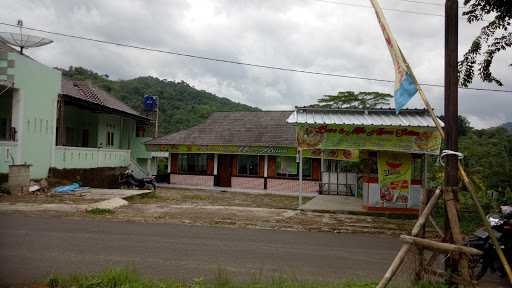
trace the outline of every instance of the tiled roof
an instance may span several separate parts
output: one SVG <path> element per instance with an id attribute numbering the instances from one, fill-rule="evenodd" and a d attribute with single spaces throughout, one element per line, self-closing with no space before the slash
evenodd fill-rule
<path id="1" fill-rule="evenodd" d="M 103 106 L 122 112 L 130 114 L 136 116 L 143 117 L 142 116 L 126 104 L 120 100 L 104 91 L 94 86 L 87 81 L 75 81 L 63 78 L 61 82 L 61 94 L 67 96 L 82 100 Z"/>
<path id="2" fill-rule="evenodd" d="M 178 144 L 213 145 L 217 144 L 228 145 L 265 145 L 288 146 L 296 146 L 296 134 L 294 125 L 286 123 L 286 119 L 291 115 L 292 111 L 264 111 L 260 112 L 217 112 L 212 114 L 204 123 L 185 130 L 148 141 L 146 144 Z"/>
<path id="3" fill-rule="evenodd" d="M 436 127 L 428 111 L 423 109 L 402 109 L 398 115 L 394 109 L 376 109 L 370 110 L 346 109 L 333 109 L 311 108 L 297 108 L 297 111 L 292 114 L 287 120 L 288 123 L 328 124 L 366 125 L 408 126 L 415 127 Z"/>
<path id="4" fill-rule="evenodd" d="M 18 51 L 5 43 L 1 41 L 0 42 L 0 54 L 8 53 L 12 53 L 13 52 L 18 53 Z"/>

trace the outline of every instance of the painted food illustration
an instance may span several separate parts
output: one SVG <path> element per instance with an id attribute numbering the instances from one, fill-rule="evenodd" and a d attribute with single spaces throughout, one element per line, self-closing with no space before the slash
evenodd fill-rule
<path id="1" fill-rule="evenodd" d="M 298 133 L 298 141 L 300 146 L 304 148 L 316 148 L 320 146 L 324 139 L 324 134 L 316 133 L 315 128 L 309 127 L 302 129 L 302 133 Z"/>
<path id="2" fill-rule="evenodd" d="M 402 165 L 402 163 L 398 162 L 396 162 L 386 161 L 386 165 L 390 168 L 394 170 L 395 170 L 399 169 Z"/>

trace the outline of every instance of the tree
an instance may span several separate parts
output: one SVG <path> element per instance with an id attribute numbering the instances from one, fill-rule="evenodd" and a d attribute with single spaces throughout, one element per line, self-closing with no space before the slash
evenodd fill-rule
<path id="1" fill-rule="evenodd" d="M 457 122 L 457 127 L 458 135 L 460 136 L 464 136 L 468 135 L 471 130 L 473 129 L 470 124 L 469 120 L 465 117 L 461 115 L 458 115 Z M 445 119 L 444 115 L 438 117 L 443 121 L 445 121 Z"/>
<path id="2" fill-rule="evenodd" d="M 487 22 L 486 18 L 490 16 L 495 18 L 481 28 L 480 33 L 473 41 L 470 47 L 459 64 L 459 76 L 460 84 L 465 87 L 472 83 L 476 71 L 478 76 L 482 81 L 492 83 L 502 86 L 504 84 L 491 73 L 491 66 L 496 55 L 504 51 L 512 46 L 512 32 L 508 31 L 510 27 L 512 19 L 512 2 L 509 0 L 464 0 L 464 5 L 467 9 L 463 12 L 463 16 L 467 16 L 466 22 L 470 23 Z M 512 63 L 508 64 L 512 67 Z"/>
<path id="3" fill-rule="evenodd" d="M 335 95 L 324 95 L 323 98 L 319 99 L 317 105 L 313 105 L 314 107 L 329 108 L 348 108 L 367 109 L 371 109 L 383 107 L 388 107 L 390 100 L 393 96 L 389 94 L 377 92 L 363 92 L 343 91 L 338 93 Z"/>

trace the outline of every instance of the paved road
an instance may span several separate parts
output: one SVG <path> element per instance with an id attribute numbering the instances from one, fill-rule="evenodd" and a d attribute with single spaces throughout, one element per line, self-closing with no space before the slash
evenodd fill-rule
<path id="1" fill-rule="evenodd" d="M 84 219 L 67 219 L 13 215 L 0 215 L 0 277 L 2 284 L 24 283 L 44 278 L 53 272 L 66 273 L 99 271 L 106 268 L 123 266 L 134 267 L 146 276 L 164 278 L 172 277 L 185 280 L 201 277 L 209 277 L 221 270 L 247 280 L 260 272 L 267 276 L 278 273 L 301 278 L 330 280 L 351 278 L 376 279 L 382 274 L 399 248 L 399 241 L 395 238 L 367 235 L 343 234 L 223 228 L 169 224 L 157 224 Z"/>

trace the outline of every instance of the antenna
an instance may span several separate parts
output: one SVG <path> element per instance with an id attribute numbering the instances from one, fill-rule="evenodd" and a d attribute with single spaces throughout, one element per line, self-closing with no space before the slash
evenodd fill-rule
<path id="1" fill-rule="evenodd" d="M 42 37 L 33 35 L 23 34 L 23 22 L 20 18 L 17 22 L 17 26 L 19 27 L 19 33 L 11 32 L 0 32 L 0 41 L 13 46 L 19 47 L 20 49 L 19 53 L 23 55 L 23 49 L 28 48 L 40 47 L 52 43 L 53 41 L 47 38 Z"/>

